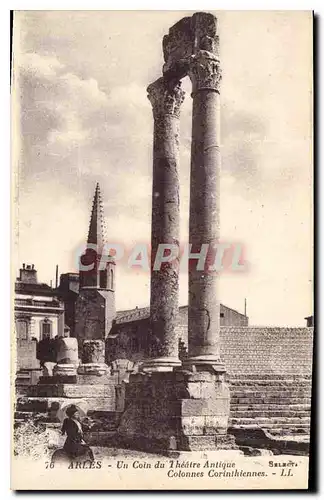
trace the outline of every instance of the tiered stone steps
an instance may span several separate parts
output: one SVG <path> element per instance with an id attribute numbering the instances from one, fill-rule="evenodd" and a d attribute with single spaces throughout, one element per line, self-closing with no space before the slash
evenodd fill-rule
<path id="1" fill-rule="evenodd" d="M 220 352 L 228 374 L 238 375 L 242 380 L 245 375 L 253 374 L 254 378 L 261 380 L 264 376 L 277 381 L 281 374 L 288 379 L 294 378 L 296 374 L 303 375 L 310 375 L 312 371 L 313 343 L 313 328 L 279 327 L 264 327 L 260 326 L 244 327 L 230 326 L 220 328 Z"/>
<path id="2" fill-rule="evenodd" d="M 249 429 L 255 425 L 277 437 L 285 436 L 305 438 L 309 435 L 310 429 L 311 395 L 311 375 L 245 374 L 240 375 L 230 374 L 228 378 L 231 392 L 231 408 L 229 427 L 233 429 Z M 46 425 L 60 425 L 53 404 L 61 402 L 61 398 L 18 397 L 15 414 L 15 424 L 22 423 L 31 418 Z M 115 432 L 118 425 L 119 414 L 106 408 L 101 408 L 98 400 L 98 411 L 88 411 L 88 415 L 94 424 L 91 429 L 91 434 L 98 434 L 102 440 L 101 432 L 105 432 L 107 439 Z"/>
<path id="3" fill-rule="evenodd" d="M 32 417 L 36 420 L 39 421 L 44 422 L 51 421 L 53 420 L 49 420 L 49 417 L 47 413 L 32 412 L 28 412 L 16 411 L 14 415 L 14 418 L 15 422 L 24 422 L 28 420 Z"/>
<path id="4" fill-rule="evenodd" d="M 243 375 L 232 375 L 229 380 L 231 392 L 231 404 L 230 425 L 234 427 L 257 425 L 274 435 L 288 435 L 309 434 L 310 426 L 311 394 L 311 375 L 302 376 L 292 375 L 265 375 L 245 374 Z"/>

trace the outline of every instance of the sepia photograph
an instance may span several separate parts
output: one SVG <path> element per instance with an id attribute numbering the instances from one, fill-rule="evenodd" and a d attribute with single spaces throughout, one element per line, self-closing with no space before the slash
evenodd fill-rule
<path id="1" fill-rule="evenodd" d="M 141 10 L 17 10 L 12 13 L 11 123 L 12 252 L 12 315 L 11 338 L 12 432 L 11 486 L 13 490 L 301 490 L 309 489 L 314 342 L 313 213 L 313 12 L 292 10 L 197 11 Z"/>

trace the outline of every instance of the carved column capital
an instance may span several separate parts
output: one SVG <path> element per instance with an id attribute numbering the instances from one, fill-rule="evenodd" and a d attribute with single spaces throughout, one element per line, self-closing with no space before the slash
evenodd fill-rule
<path id="1" fill-rule="evenodd" d="M 201 50 L 189 59 L 189 65 L 188 74 L 192 82 L 193 90 L 193 94 L 200 90 L 213 90 L 220 94 L 220 84 L 222 76 L 219 59 L 217 55 L 205 50 Z"/>
<path id="2" fill-rule="evenodd" d="M 162 77 L 157 80 L 148 86 L 147 90 L 149 99 L 152 105 L 153 111 L 153 115 L 158 117 L 166 115 L 172 115 L 179 119 L 181 105 L 184 101 L 185 93 L 182 89 L 180 81 L 168 80 Z"/>

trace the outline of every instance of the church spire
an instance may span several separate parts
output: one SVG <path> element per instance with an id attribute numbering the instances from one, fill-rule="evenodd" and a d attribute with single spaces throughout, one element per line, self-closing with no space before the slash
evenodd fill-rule
<path id="1" fill-rule="evenodd" d="M 97 245 L 101 248 L 103 246 L 105 238 L 103 210 L 101 195 L 100 190 L 99 184 L 97 182 L 93 202 L 91 216 L 88 235 L 87 243 L 89 243 Z"/>

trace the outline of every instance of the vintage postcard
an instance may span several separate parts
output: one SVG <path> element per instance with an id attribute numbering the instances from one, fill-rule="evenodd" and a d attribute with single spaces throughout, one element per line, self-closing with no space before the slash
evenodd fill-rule
<path id="1" fill-rule="evenodd" d="M 11 88 L 12 96 L 12 197 L 13 201 L 12 252 L 12 443 L 11 488 L 15 490 L 238 490 L 309 489 L 313 351 L 313 12 L 307 11 L 50 11 L 14 11 Z"/>

